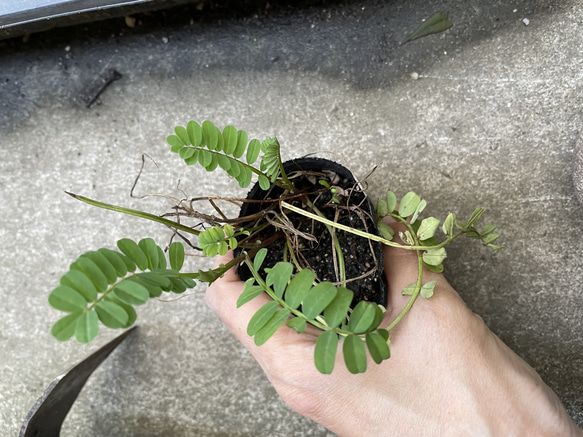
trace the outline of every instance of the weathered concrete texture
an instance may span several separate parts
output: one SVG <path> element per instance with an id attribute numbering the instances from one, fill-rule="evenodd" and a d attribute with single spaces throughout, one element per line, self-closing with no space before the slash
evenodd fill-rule
<path id="1" fill-rule="evenodd" d="M 478 205 L 487 207 L 486 221 L 498 224 L 507 248 L 498 252 L 455 244 L 450 250 L 446 274 L 465 300 L 512 349 L 525 358 L 557 393 L 578 425 L 583 426 L 583 305 L 582 296 L 583 216 L 571 178 L 573 151 L 582 124 L 583 70 L 583 7 L 574 1 L 450 2 L 403 1 L 360 1 L 302 9 L 276 8 L 253 15 L 174 27 L 169 24 L 146 32 L 124 31 L 124 35 L 65 38 L 49 44 L 34 34 L 27 44 L 0 58 L 0 203 L 2 211 L 0 234 L 2 316 L 0 320 L 0 435 L 15 435 L 25 415 L 51 379 L 117 334 L 105 329 L 94 345 L 59 344 L 49 336 L 50 325 L 60 316 L 48 307 L 46 297 L 73 259 L 85 250 L 114 245 L 118 238 L 151 236 L 164 245 L 170 234 L 159 226 L 79 204 L 62 192 L 66 190 L 108 202 L 162 213 L 172 206 L 165 198 L 131 199 L 128 194 L 145 151 L 159 166 L 148 163 L 136 194 L 163 193 L 180 196 L 176 183 L 189 196 L 244 193 L 225 176 L 210 176 L 199 168 L 188 168 L 168 152 L 163 140 L 176 124 L 205 119 L 246 129 L 253 138 L 277 134 L 288 158 L 314 152 L 351 166 L 359 176 L 378 166 L 368 183 L 375 198 L 389 187 L 401 195 L 412 188 L 428 199 L 428 213 L 443 218 L 451 209 L 467 215 Z M 329 435 L 327 431 L 287 409 L 252 359 L 205 306 L 203 295 L 192 295 L 170 303 L 153 302 L 139 309 L 140 332 L 126 342 L 93 376 L 68 418 L 63 435 L 126 436 Z M 399 42 L 425 18 L 440 10 L 456 24 L 448 32 L 400 46 Z M 80 96 L 107 67 L 124 74 L 100 98 L 101 104 L 85 109 Z"/>

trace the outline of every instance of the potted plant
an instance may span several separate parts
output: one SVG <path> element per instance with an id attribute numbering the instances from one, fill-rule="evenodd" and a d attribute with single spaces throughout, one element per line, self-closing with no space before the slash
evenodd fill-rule
<path id="1" fill-rule="evenodd" d="M 53 325 L 52 335 L 62 342 L 74 336 L 80 342 L 89 342 L 97 335 L 100 323 L 111 328 L 129 328 L 136 320 L 135 307 L 164 292 L 181 293 L 202 283 L 212 283 L 235 266 L 246 285 L 236 304 L 240 307 L 264 292 L 272 298 L 250 320 L 247 333 L 261 346 L 284 324 L 302 334 L 308 323 L 320 329 L 314 352 L 315 367 L 324 375 L 332 372 L 340 340 L 347 369 L 353 373 L 363 373 L 367 366 L 367 352 L 377 364 L 390 357 L 390 332 L 412 308 L 417 298 L 431 298 L 436 281 L 423 281 L 423 268 L 441 273 L 446 255 L 445 246 L 462 235 L 479 240 L 493 249 L 499 249 L 494 225 L 479 226 L 484 209 L 478 207 L 468 220 L 461 221 L 451 212 L 443 222 L 433 217 L 421 218 L 427 202 L 411 191 L 399 200 L 391 190 L 373 208 L 361 184 L 350 171 L 331 161 L 314 158 L 282 162 L 279 143 L 276 137 L 249 141 L 247 133 L 227 125 L 222 131 L 209 121 L 199 123 L 191 121 L 184 127 L 179 125 L 167 139 L 171 149 L 188 165 L 202 165 L 207 171 L 224 170 L 243 188 L 249 187 L 254 177 L 258 180 L 246 199 L 209 197 L 178 201 L 172 216 L 176 219 L 103 203 L 70 193 L 75 198 L 92 205 L 148 219 L 166 225 L 187 243 L 186 234 L 197 236 L 197 244 L 189 244 L 190 249 L 211 257 L 234 250 L 233 260 L 214 269 L 184 272 L 185 245 L 175 240 L 164 250 L 150 238 L 135 241 L 123 238 L 117 242 L 117 251 L 107 248 L 86 252 L 74 261 L 49 296 L 50 306 L 68 313 Z M 410 298 L 404 309 L 388 326 L 381 326 L 386 304 L 386 295 L 382 269 L 382 244 L 416 252 L 419 266 L 417 281 L 401 291 Z M 238 217 L 228 218 L 218 206 L 218 199 L 240 203 L 242 207 Z M 210 202 L 217 214 L 203 214 L 195 208 L 200 199 Z M 383 221 L 388 216 L 406 228 L 396 238 L 392 228 Z M 195 217 L 199 223 L 193 227 L 180 223 L 180 216 Z"/>

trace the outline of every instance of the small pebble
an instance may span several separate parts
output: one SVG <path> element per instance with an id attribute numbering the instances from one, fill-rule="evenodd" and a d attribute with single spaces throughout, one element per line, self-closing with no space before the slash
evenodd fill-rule
<path id="1" fill-rule="evenodd" d="M 169 42 L 169 39 L 167 37 L 163 37 L 162 40 L 163 43 L 165 44 Z"/>
<path id="2" fill-rule="evenodd" d="M 67 52 L 68 52 L 72 49 L 71 48 L 68 44 L 68 46 L 66 46 L 64 50 Z"/>
<path id="3" fill-rule="evenodd" d="M 125 24 L 130 28 L 134 28 L 136 23 L 136 18 L 129 16 L 125 16 Z"/>
<path id="4" fill-rule="evenodd" d="M 522 20 L 525 25 L 529 25 L 530 21 L 528 18 L 525 18 Z"/>
<path id="5" fill-rule="evenodd" d="M 419 78 L 419 74 L 415 72 L 414 71 L 411 75 L 411 78 L 414 80 L 418 80 Z"/>

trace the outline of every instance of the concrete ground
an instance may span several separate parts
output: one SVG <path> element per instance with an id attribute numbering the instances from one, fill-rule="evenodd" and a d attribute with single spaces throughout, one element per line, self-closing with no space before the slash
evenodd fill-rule
<path id="1" fill-rule="evenodd" d="M 277 134 L 287 159 L 313 152 L 348 165 L 360 176 L 379 165 L 370 179 L 370 194 L 377 198 L 388 186 L 401 195 L 412 188 L 428 199 L 427 213 L 442 218 L 452 209 L 466 216 L 477 206 L 487 207 L 486 221 L 497 224 L 507 249 L 494 253 L 476 245 L 453 244 L 446 266 L 447 277 L 474 311 L 555 390 L 574 420 L 583 427 L 583 238 L 583 211 L 575 196 L 571 175 L 573 148 L 582 126 L 583 72 L 583 8 L 578 1 L 370 1 L 358 0 L 292 8 L 281 2 L 233 14 L 191 9 L 141 16 L 132 29 L 122 19 L 0 43 L 0 298 L 0 435 L 16 435 L 26 414 L 52 379 L 119 334 L 105 328 L 93 344 L 58 343 L 48 332 L 59 314 L 47 305 L 47 296 L 74 258 L 86 250 L 113 246 L 119 238 L 152 236 L 163 246 L 170 236 L 165 227 L 83 205 L 63 193 L 67 190 L 107 202 L 162 213 L 172 206 L 165 198 L 130 199 L 129 192 L 145 152 L 158 164 L 148 162 L 136 194 L 161 193 L 182 196 L 177 186 L 189 196 L 246 194 L 226 177 L 184 166 L 164 143 L 175 125 L 205 119 L 246 129 L 253 138 Z M 203 293 L 167 303 L 152 302 L 139 309 L 139 329 L 92 376 L 66 421 L 62 436 L 326 436 L 330 432 L 290 411 L 279 399 L 255 362 L 205 305 Z M 399 46 L 399 42 L 423 20 L 439 10 L 455 24 L 449 31 Z M 82 102 L 100 75 L 111 67 L 122 74 L 89 109 Z M 208 265 L 207 261 L 193 260 L 192 266 Z"/>

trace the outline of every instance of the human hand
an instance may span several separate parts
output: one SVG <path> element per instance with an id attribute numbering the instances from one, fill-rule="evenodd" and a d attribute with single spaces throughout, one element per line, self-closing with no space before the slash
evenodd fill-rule
<path id="1" fill-rule="evenodd" d="M 319 331 L 308 329 L 301 335 L 284 326 L 263 346 L 257 347 L 245 331 L 250 318 L 270 298 L 263 294 L 237 309 L 235 303 L 244 288 L 233 268 L 206 291 L 207 303 L 255 358 L 285 403 L 295 411 L 319 423 L 341 436 L 583 436 L 583 432 L 571 421 L 557 397 L 532 368 L 514 353 L 487 328 L 480 317 L 472 313 L 442 275 L 424 271 L 424 281 L 437 280 L 434 296 L 430 299 L 419 299 L 409 313 L 391 332 L 391 358 L 376 366 L 371 359 L 367 373 L 354 375 L 348 372 L 342 362 L 342 352 L 338 353 L 336 367 L 331 375 L 320 374 L 313 365 L 314 346 Z M 383 327 L 395 318 L 408 301 L 408 297 L 401 295 L 401 290 L 417 279 L 417 258 L 412 251 L 385 247 L 384 264 L 388 282 L 388 304 Z M 225 257 L 217 257 L 216 264 L 225 264 L 232 258 L 230 254 Z"/>

